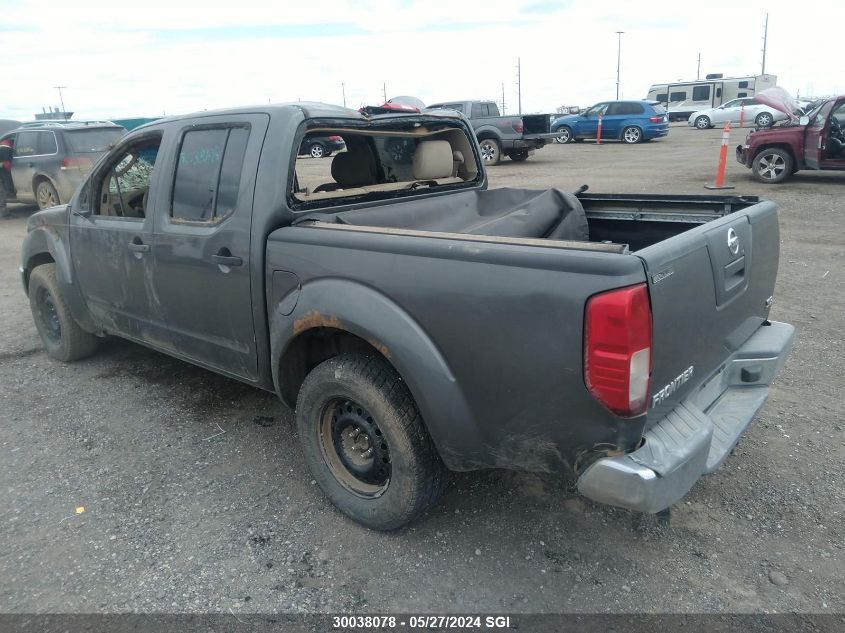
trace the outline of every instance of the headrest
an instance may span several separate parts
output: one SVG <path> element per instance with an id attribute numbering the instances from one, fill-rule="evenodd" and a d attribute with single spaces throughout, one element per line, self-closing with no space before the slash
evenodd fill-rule
<path id="1" fill-rule="evenodd" d="M 338 153 L 333 159 L 331 166 L 331 174 L 334 180 L 343 188 L 350 188 L 375 184 L 377 180 L 374 159 L 368 150 L 348 151 Z"/>
<path id="2" fill-rule="evenodd" d="M 419 143 L 413 158 L 413 177 L 417 180 L 430 180 L 451 177 L 454 168 L 452 148 L 450 143 L 445 140 L 427 140 Z"/>

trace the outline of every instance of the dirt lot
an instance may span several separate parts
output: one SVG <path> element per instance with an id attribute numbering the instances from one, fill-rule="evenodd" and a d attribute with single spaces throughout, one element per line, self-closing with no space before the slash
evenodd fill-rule
<path id="1" fill-rule="evenodd" d="M 845 350 L 845 174 L 803 173 L 777 188 L 756 184 L 730 155 L 728 178 L 739 193 L 767 195 L 780 204 L 782 235 L 780 270 L 772 317 L 797 325 L 797 344 L 760 416 L 720 471 L 698 483 L 686 501 L 676 507 L 668 530 L 626 511 L 594 505 L 572 493 L 572 480 L 496 471 L 457 475 L 440 505 L 410 527 L 389 535 L 367 531 L 339 515 L 319 493 L 301 459 L 291 414 L 275 397 L 126 342 L 108 341 L 96 357 L 68 366 L 48 359 L 36 335 L 18 277 L 18 252 L 30 208 L 16 207 L 11 220 L 0 221 L 0 545 L 0 612 L 209 611 L 241 613 L 278 611 L 457 612 L 842 612 L 845 608 L 845 520 L 845 424 L 841 416 Z M 505 161 L 490 171 L 490 186 L 558 186 L 569 191 L 586 182 L 594 192 L 706 193 L 702 185 L 714 176 L 721 130 L 695 131 L 679 125 L 666 139 L 637 146 L 577 144 L 549 146 L 522 164 Z M 735 129 L 733 146 L 745 135 Z"/>

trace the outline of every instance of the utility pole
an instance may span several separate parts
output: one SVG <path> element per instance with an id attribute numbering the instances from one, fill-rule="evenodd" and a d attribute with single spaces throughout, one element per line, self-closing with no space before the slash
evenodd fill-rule
<path id="1" fill-rule="evenodd" d="M 383 97 L 384 101 L 382 102 L 386 103 L 387 102 L 386 89 L 386 83 L 383 83 Z"/>
<path id="2" fill-rule="evenodd" d="M 761 74 L 765 74 L 766 61 L 767 43 L 767 39 L 768 23 L 769 15 L 767 12 L 766 16 L 764 28 L 763 46 L 762 53 L 762 65 Z"/>
<path id="3" fill-rule="evenodd" d="M 343 104 L 344 108 L 347 107 L 345 91 L 345 83 L 342 82 L 342 86 Z"/>
<path id="4" fill-rule="evenodd" d="M 67 86 L 54 86 L 54 88 L 58 90 L 59 93 L 63 116 L 67 122 L 67 112 L 63 101 L 63 97 L 62 90 L 67 88 Z"/>
<path id="5" fill-rule="evenodd" d="M 699 80 L 700 78 L 700 68 L 701 58 L 701 54 L 699 51 L 698 55 L 698 59 L 697 72 L 696 79 Z"/>
<path id="6" fill-rule="evenodd" d="M 517 77 L 518 99 L 518 114 L 522 116 L 521 95 L 521 60 L 522 59 L 518 58 L 517 69 Z"/>
<path id="7" fill-rule="evenodd" d="M 620 80 L 621 58 L 621 35 L 625 32 L 621 31 L 617 31 L 618 39 L 618 47 L 617 70 L 616 93 L 616 99 L 618 100 L 620 97 Z"/>
<path id="8" fill-rule="evenodd" d="M 505 92 L 505 85 L 503 81 L 501 85 L 502 89 L 502 110 L 501 114 L 504 116 L 506 113 Z"/>

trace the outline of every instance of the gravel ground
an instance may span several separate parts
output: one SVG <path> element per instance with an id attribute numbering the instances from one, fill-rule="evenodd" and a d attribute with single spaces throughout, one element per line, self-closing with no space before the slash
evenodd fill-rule
<path id="1" fill-rule="evenodd" d="M 412 525 L 390 535 L 365 530 L 338 514 L 315 487 L 302 462 L 291 413 L 273 396 L 129 343 L 110 339 L 93 358 L 68 366 L 48 359 L 37 336 L 17 273 L 19 247 L 31 208 L 14 206 L 12 219 L 0 221 L 0 496 L 0 612 L 505 612 L 844 612 L 845 608 L 844 494 L 845 430 L 841 415 L 845 284 L 845 173 L 800 173 L 787 184 L 774 187 L 757 184 L 730 156 L 728 180 L 741 193 L 765 195 L 779 202 L 783 245 L 772 317 L 797 325 L 796 346 L 759 417 L 721 470 L 699 482 L 685 501 L 674 508 L 670 528 L 629 512 L 596 505 L 575 495 L 569 478 L 497 471 L 456 475 L 441 503 Z M 579 144 L 549 146 L 521 164 L 506 161 L 489 171 L 491 186 L 557 186 L 570 191 L 587 182 L 595 192 L 705 193 L 702 185 L 713 178 L 721 133 L 674 126 L 668 139 L 636 146 Z M 732 146 L 741 141 L 744 131 L 734 130 Z"/>

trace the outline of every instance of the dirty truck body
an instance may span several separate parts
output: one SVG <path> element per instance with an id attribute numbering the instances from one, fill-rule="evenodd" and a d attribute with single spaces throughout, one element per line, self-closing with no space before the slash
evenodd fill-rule
<path id="1" fill-rule="evenodd" d="M 68 361 L 92 353 L 99 335 L 118 335 L 277 394 L 295 410 L 305 457 L 322 489 L 342 511 L 368 526 L 387 530 L 405 523 L 434 501 L 444 470 L 499 468 L 576 473 L 582 493 L 596 500 L 645 512 L 658 512 L 681 498 L 701 475 L 718 468 L 763 403 L 792 343 L 793 327 L 768 320 L 778 263 L 778 224 L 775 204 L 751 198 L 566 194 L 556 190 L 488 189 L 482 161 L 466 120 L 456 115 L 386 115 L 367 118 L 353 111 L 316 104 L 296 104 L 161 120 L 131 132 L 100 162 L 70 204 L 32 215 L 23 247 L 22 276 L 44 344 L 55 357 Z M 309 188 L 296 168 L 296 152 L 305 133 L 316 130 L 343 136 L 348 148 L 331 168 L 336 182 Z M 157 147 L 151 176 L 135 190 L 119 186 L 126 154 L 151 157 L 150 143 Z M 191 216 L 191 188 L 210 157 L 218 156 L 217 191 L 211 196 L 199 186 L 202 216 Z M 417 145 L 413 165 L 392 165 L 382 147 L 382 134 L 400 135 Z M 214 152 L 196 146 L 216 134 Z M 377 163 L 371 174 L 364 168 L 374 155 Z"/>

